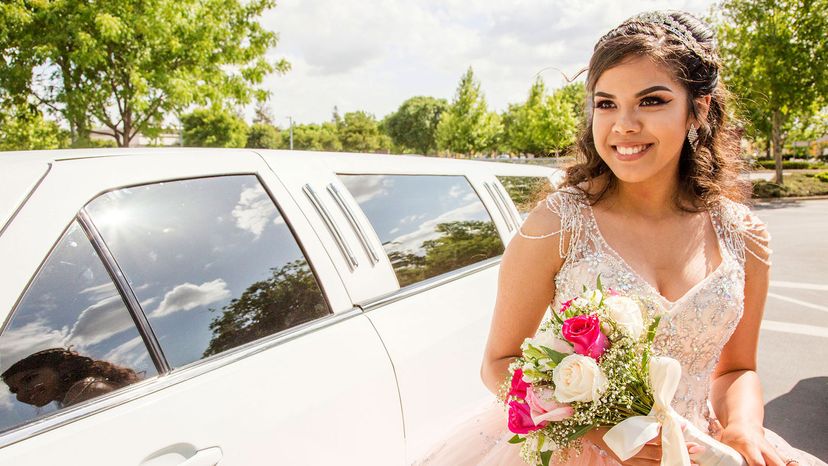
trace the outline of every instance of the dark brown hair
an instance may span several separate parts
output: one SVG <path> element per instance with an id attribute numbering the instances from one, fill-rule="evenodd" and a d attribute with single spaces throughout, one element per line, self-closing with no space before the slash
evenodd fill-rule
<path id="1" fill-rule="evenodd" d="M 16 362 L 0 375 L 4 381 L 15 374 L 28 370 L 49 367 L 57 372 L 61 384 L 59 393 L 61 399 L 55 400 L 59 402 L 76 382 L 88 377 L 97 377 L 116 387 L 120 388 L 140 380 L 138 374 L 131 369 L 119 366 L 106 361 L 89 358 L 69 349 L 57 348 L 51 348 L 34 353 Z"/>
<path id="2" fill-rule="evenodd" d="M 730 120 L 727 109 L 730 96 L 719 77 L 720 63 L 715 45 L 714 34 L 708 26 L 688 13 L 673 11 L 653 13 L 658 17 L 664 18 L 666 22 L 640 15 L 629 19 L 600 39 L 596 45 L 587 70 L 586 94 L 587 118 L 574 147 L 576 163 L 568 168 L 562 186 L 571 186 L 583 192 L 591 204 L 597 202 L 609 191 L 615 188 L 618 180 L 597 152 L 592 132 L 592 96 L 598 78 L 607 70 L 635 57 L 647 57 L 672 72 L 676 80 L 686 87 L 688 95 L 688 107 L 695 117 L 699 117 L 696 98 L 711 95 L 709 111 L 705 120 L 699 119 L 697 150 L 693 151 L 686 138 L 682 148 L 679 163 L 679 186 L 674 201 L 679 209 L 687 211 L 699 211 L 711 206 L 723 197 L 744 203 L 749 197 L 748 183 L 740 179 L 740 174 L 747 168 L 740 156 L 739 133 Z M 591 184 L 595 178 L 606 174 L 608 182 L 599 191 L 593 192 Z"/>

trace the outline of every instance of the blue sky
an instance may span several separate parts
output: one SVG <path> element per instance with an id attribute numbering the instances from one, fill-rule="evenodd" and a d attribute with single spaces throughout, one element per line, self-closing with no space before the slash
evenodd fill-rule
<path id="1" fill-rule="evenodd" d="M 563 0 L 408 0 L 284 0 L 262 17 L 264 27 L 279 33 L 281 42 L 270 53 L 273 58 L 287 58 L 293 69 L 284 76 L 273 75 L 266 80 L 265 87 L 272 92 L 270 107 L 277 126 L 286 127 L 288 115 L 301 124 L 329 120 L 335 105 L 341 113 L 363 109 L 380 118 L 396 110 L 405 99 L 419 94 L 452 99 L 459 78 L 468 66 L 472 65 L 491 109 L 502 111 L 509 103 L 523 101 L 535 76 L 540 72 L 549 87 L 556 88 L 565 83 L 555 68 L 571 75 L 586 66 L 594 42 L 610 29 L 628 17 L 642 11 L 658 9 L 682 9 L 701 16 L 715 3 L 711 0 L 686 1 L 634 0 L 624 2 L 605 0 L 585 1 Z"/>

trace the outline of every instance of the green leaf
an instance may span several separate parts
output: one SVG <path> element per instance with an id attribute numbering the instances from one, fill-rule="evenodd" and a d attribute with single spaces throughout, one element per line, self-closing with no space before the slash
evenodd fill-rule
<path id="1" fill-rule="evenodd" d="M 578 426 L 574 432 L 570 434 L 567 438 L 568 441 L 571 441 L 581 437 L 597 426 L 591 424 L 589 425 Z"/>
<path id="2" fill-rule="evenodd" d="M 560 362 L 568 355 L 554 350 L 545 346 L 540 346 L 540 349 L 543 350 L 547 357 L 553 360 L 556 364 L 560 364 Z"/>
<path id="3" fill-rule="evenodd" d="M 513 437 L 508 440 L 508 443 L 513 444 L 518 444 L 523 443 L 526 439 L 527 438 L 521 437 L 517 434 L 516 433 Z"/>
<path id="4" fill-rule="evenodd" d="M 545 451 L 540 453 L 541 462 L 542 466 L 548 466 L 553 452 L 551 451 Z"/>
<path id="5" fill-rule="evenodd" d="M 661 315 L 656 315 L 653 320 L 653 321 L 648 328 L 647 333 L 647 339 L 650 344 L 652 344 L 654 340 L 656 333 L 661 317 Z"/>
<path id="6" fill-rule="evenodd" d="M 597 289 L 601 291 L 603 294 L 603 288 L 600 274 L 598 274 L 596 282 Z"/>

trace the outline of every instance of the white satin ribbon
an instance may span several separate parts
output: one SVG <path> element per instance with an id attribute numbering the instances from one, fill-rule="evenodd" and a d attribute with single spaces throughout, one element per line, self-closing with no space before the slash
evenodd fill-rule
<path id="1" fill-rule="evenodd" d="M 609 430 L 603 437 L 604 442 L 621 460 L 625 461 L 638 453 L 646 443 L 657 436 L 661 427 L 662 466 L 690 466 L 690 461 L 680 423 L 681 418 L 670 405 L 678 387 L 681 375 L 681 366 L 674 358 L 652 356 L 649 363 L 649 378 L 654 394 L 654 404 L 648 416 L 636 416 L 626 419 Z"/>

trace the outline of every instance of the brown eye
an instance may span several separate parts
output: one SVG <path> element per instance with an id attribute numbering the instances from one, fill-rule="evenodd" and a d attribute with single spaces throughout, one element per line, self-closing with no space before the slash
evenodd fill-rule
<path id="1" fill-rule="evenodd" d="M 653 96 L 649 96 L 644 98 L 641 100 L 641 105 L 644 106 L 650 106 L 661 105 L 667 103 L 667 102 L 659 97 Z"/>
<path id="2" fill-rule="evenodd" d="M 613 108 L 614 106 L 613 102 L 609 100 L 600 100 L 595 102 L 594 101 L 593 107 L 599 109 L 604 109 Z"/>

